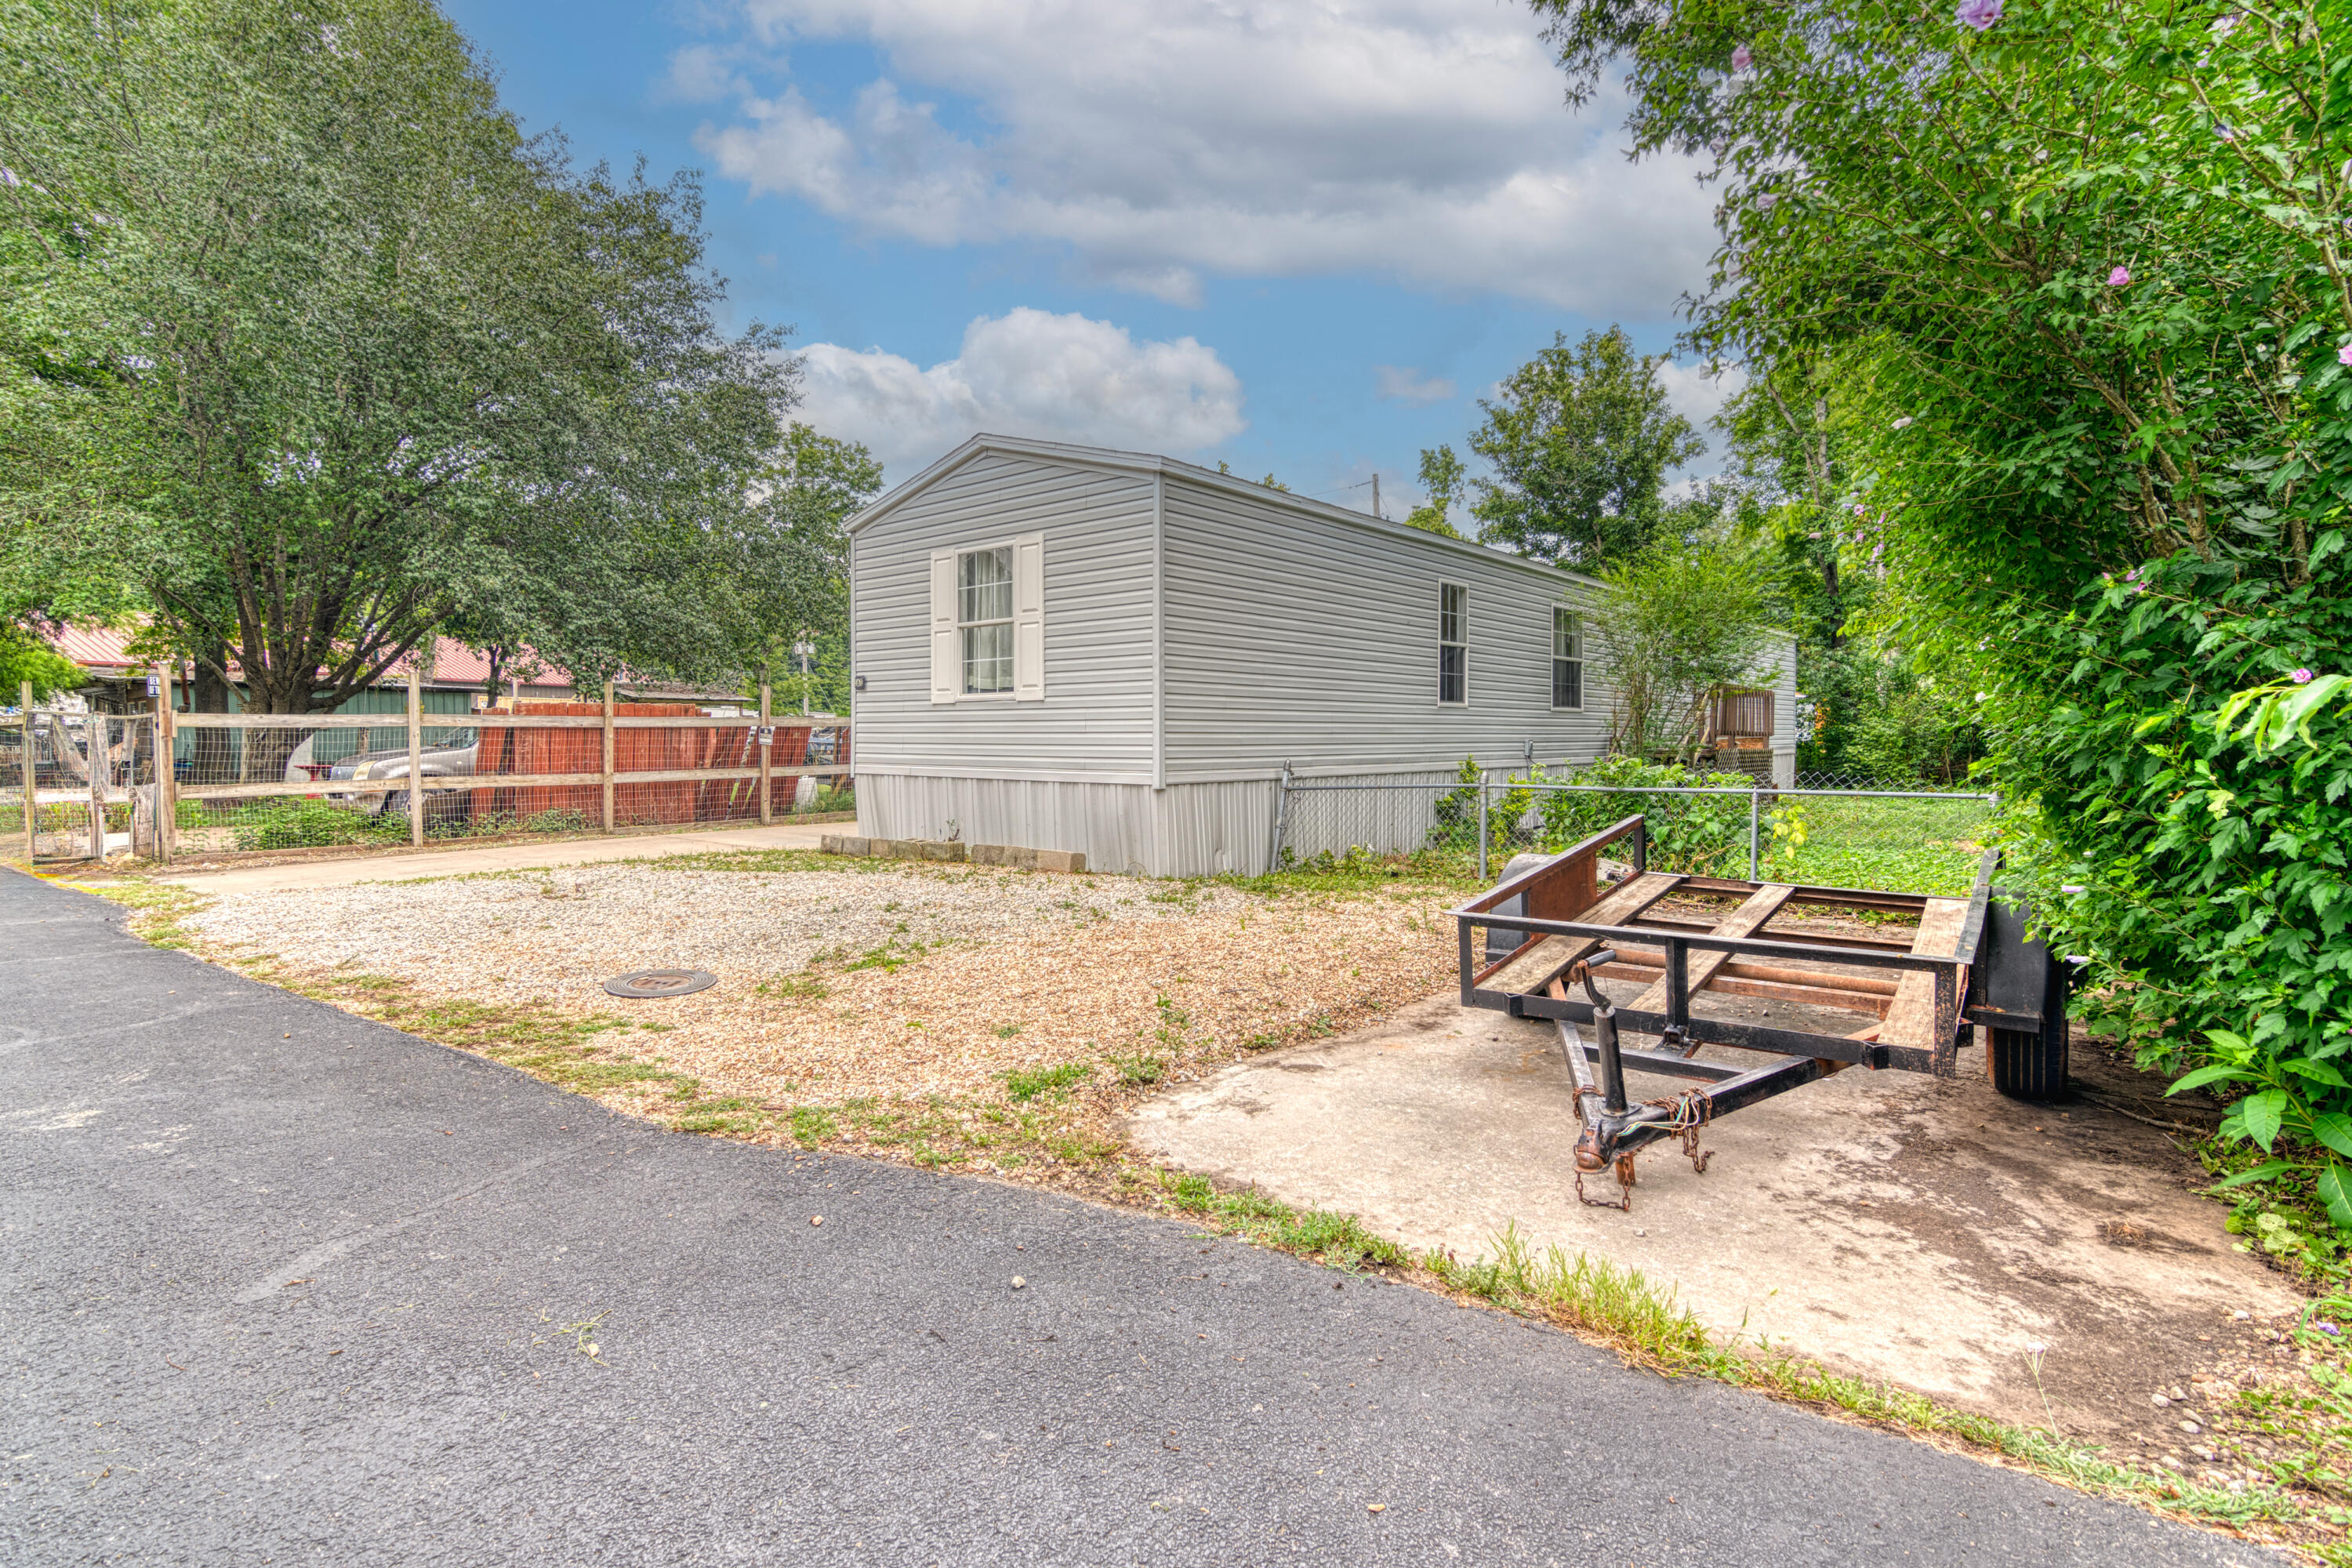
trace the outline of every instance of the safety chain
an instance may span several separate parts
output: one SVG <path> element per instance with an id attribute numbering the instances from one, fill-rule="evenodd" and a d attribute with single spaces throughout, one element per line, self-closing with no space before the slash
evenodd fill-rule
<path id="1" fill-rule="evenodd" d="M 1680 1137 L 1685 1155 L 1690 1160 L 1696 1173 L 1704 1173 L 1713 1151 L 1700 1150 L 1700 1130 L 1712 1119 L 1713 1102 L 1702 1089 L 1690 1089 L 1676 1096 L 1646 1100 L 1645 1105 L 1669 1111 L 1666 1131 Z"/>
<path id="2" fill-rule="evenodd" d="M 1581 1171 L 1576 1173 L 1574 1179 L 1576 1192 L 1580 1203 L 1587 1206 L 1612 1208 L 1630 1213 L 1633 1187 L 1635 1184 L 1635 1153 L 1624 1152 L 1615 1156 L 1614 1172 L 1620 1186 L 1620 1197 L 1614 1201 L 1590 1198 L 1584 1192 Z"/>

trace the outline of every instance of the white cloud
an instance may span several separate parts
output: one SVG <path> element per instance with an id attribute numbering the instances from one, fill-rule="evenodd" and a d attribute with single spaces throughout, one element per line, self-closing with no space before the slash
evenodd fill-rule
<path id="1" fill-rule="evenodd" d="M 1424 405 L 1450 399 L 1456 395 L 1457 385 L 1452 379 L 1422 376 L 1416 369 L 1382 364 L 1374 366 L 1376 395 L 1381 399 L 1400 401 L 1413 405 Z"/>
<path id="2" fill-rule="evenodd" d="M 1137 343 L 1124 328 L 1074 313 L 1059 315 L 1024 307 L 970 323 L 957 357 L 924 369 L 896 353 L 820 343 L 804 350 L 804 401 L 795 415 L 827 434 L 865 442 L 885 464 L 895 483 L 979 431 L 1169 452 L 1193 452 L 1227 439 L 1244 430 L 1242 383 L 1213 350 L 1189 337 Z"/>
<path id="3" fill-rule="evenodd" d="M 1583 312 L 1659 317 L 1679 289 L 1698 284 L 1713 245 L 1709 198 L 1674 158 L 1628 165 L 1620 149 L 1622 109 L 1607 100 L 1572 119 L 1532 16 L 1490 0 L 735 0 L 736 42 L 755 52 L 809 39 L 862 41 L 887 65 L 843 112 L 822 112 L 788 79 L 756 87 L 730 76 L 727 110 L 697 134 L 719 174 L 759 191 L 802 198 L 867 235 L 933 245 L 1042 241 L 1066 247 L 1090 279 L 1181 303 L 1199 300 L 1202 276 L 1315 275 L 1370 270 L 1434 287 L 1494 289 Z M 708 91 L 722 76 L 721 57 L 700 46 L 672 67 L 680 91 Z M 982 132 L 954 130 L 926 94 L 968 104 Z"/>
<path id="4" fill-rule="evenodd" d="M 1657 379 L 1666 393 L 1670 406 L 1715 442 L 1719 439 L 1708 425 L 1729 398 L 1744 389 L 1748 380 L 1744 367 L 1736 364 L 1724 366 L 1719 375 L 1709 375 L 1705 365 L 1685 366 L 1670 360 L 1657 365 Z"/>

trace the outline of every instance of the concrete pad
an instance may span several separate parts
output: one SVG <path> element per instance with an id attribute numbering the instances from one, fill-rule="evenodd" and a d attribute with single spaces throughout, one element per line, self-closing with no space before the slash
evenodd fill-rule
<path id="1" fill-rule="evenodd" d="M 652 834 L 442 850 L 208 870 L 178 871 L 154 879 L 212 893 L 334 887 L 522 868 L 567 866 L 667 856 L 766 849 L 819 849 L 825 828 L 816 824 L 751 825 L 744 826 L 681 833 Z"/>
<path id="2" fill-rule="evenodd" d="M 2024 1347 L 2046 1344 L 2041 1382 L 2070 1436 L 2118 1435 L 2147 1420 L 2151 1388 L 2189 1381 L 2233 1310 L 2288 1311 L 2301 1298 L 2258 1261 L 2231 1250 L 2221 1207 L 2186 1190 L 2198 1174 L 2160 1132 L 2088 1102 L 2036 1108 L 2002 1099 L 1983 1080 L 1980 1050 L 1963 1050 L 1960 1079 L 1853 1068 L 1724 1119 L 1702 1134 L 1714 1157 L 1701 1176 L 1670 1142 L 1643 1152 L 1631 1214 L 1580 1205 L 1573 1188 L 1571 1086 L 1554 1025 L 1462 1007 L 1447 994 L 1355 1035 L 1241 1062 L 1146 1102 L 1129 1124 L 1135 1143 L 1159 1162 L 1303 1205 L 1353 1213 L 1396 1240 L 1476 1258 L 1510 1222 L 1532 1243 L 1627 1264 L 1672 1289 L 1708 1326 L 2021 1424 L 2048 1423 Z M 2108 1098 L 2155 1090 L 2078 1042 L 2074 1074 Z M 1629 1074 L 1633 1099 L 1674 1093 L 1678 1081 Z M 1707 1058 L 1756 1066 L 1773 1058 L 1709 1046 Z M 1617 1196 L 1612 1177 L 1586 1178 L 1592 1197 Z"/>

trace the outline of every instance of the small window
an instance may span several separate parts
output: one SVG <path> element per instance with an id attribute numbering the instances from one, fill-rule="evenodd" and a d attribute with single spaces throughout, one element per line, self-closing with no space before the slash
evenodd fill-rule
<path id="1" fill-rule="evenodd" d="M 1466 588 L 1461 584 L 1442 584 L 1439 660 L 1439 701 L 1448 704 L 1466 704 Z"/>
<path id="2" fill-rule="evenodd" d="M 1580 710 L 1583 707 L 1581 619 L 1579 613 L 1565 606 L 1555 606 L 1551 673 L 1552 693 L 1551 707 L 1563 710 Z"/>
<path id="3" fill-rule="evenodd" d="M 1013 548 L 1009 545 L 962 552 L 958 561 L 957 617 L 961 674 L 961 690 L 966 694 L 1010 693 L 1014 688 L 1014 651 Z"/>

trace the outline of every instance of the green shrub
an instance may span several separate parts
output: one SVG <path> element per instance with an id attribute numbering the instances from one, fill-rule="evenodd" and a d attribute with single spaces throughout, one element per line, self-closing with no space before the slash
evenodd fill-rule
<path id="1" fill-rule="evenodd" d="M 1557 782 L 1627 788 L 1728 788 L 1741 792 L 1735 795 L 1682 795 L 1553 791 L 1542 793 L 1537 811 L 1540 847 L 1555 854 L 1624 818 L 1637 814 L 1645 816 L 1648 868 L 1699 875 L 1746 875 L 1749 823 L 1748 792 L 1758 782 L 1745 773 L 1702 773 L 1675 763 L 1653 763 L 1618 753 L 1604 758 Z M 1630 858 L 1631 842 L 1623 841 L 1623 853 Z"/>
<path id="2" fill-rule="evenodd" d="M 2232 1101 L 2220 1134 L 2278 1157 L 2229 1180 L 2233 1185 L 2317 1172 L 2317 1194 L 2339 1226 L 2352 1223 L 2352 716 L 2342 679 L 2293 666 L 2294 649 L 2347 646 L 2342 533 L 2330 531 L 2313 550 L 2330 568 L 2304 587 L 2279 593 L 2183 555 L 2092 590 L 2064 634 L 2075 658 L 2057 702 L 2009 705 L 1995 767 L 2030 802 L 2008 875 L 2032 888 L 2038 920 L 2058 948 L 2094 958 L 2093 988 L 2076 1012 L 2136 1041 L 2143 1066 L 2190 1070 L 2174 1089 L 2210 1085 Z"/>
<path id="3" fill-rule="evenodd" d="M 406 837 L 407 826 L 404 818 L 389 816 L 380 818 L 312 799 L 290 799 L 241 808 L 230 821 L 234 847 L 240 851 L 279 849 L 396 840 Z"/>

